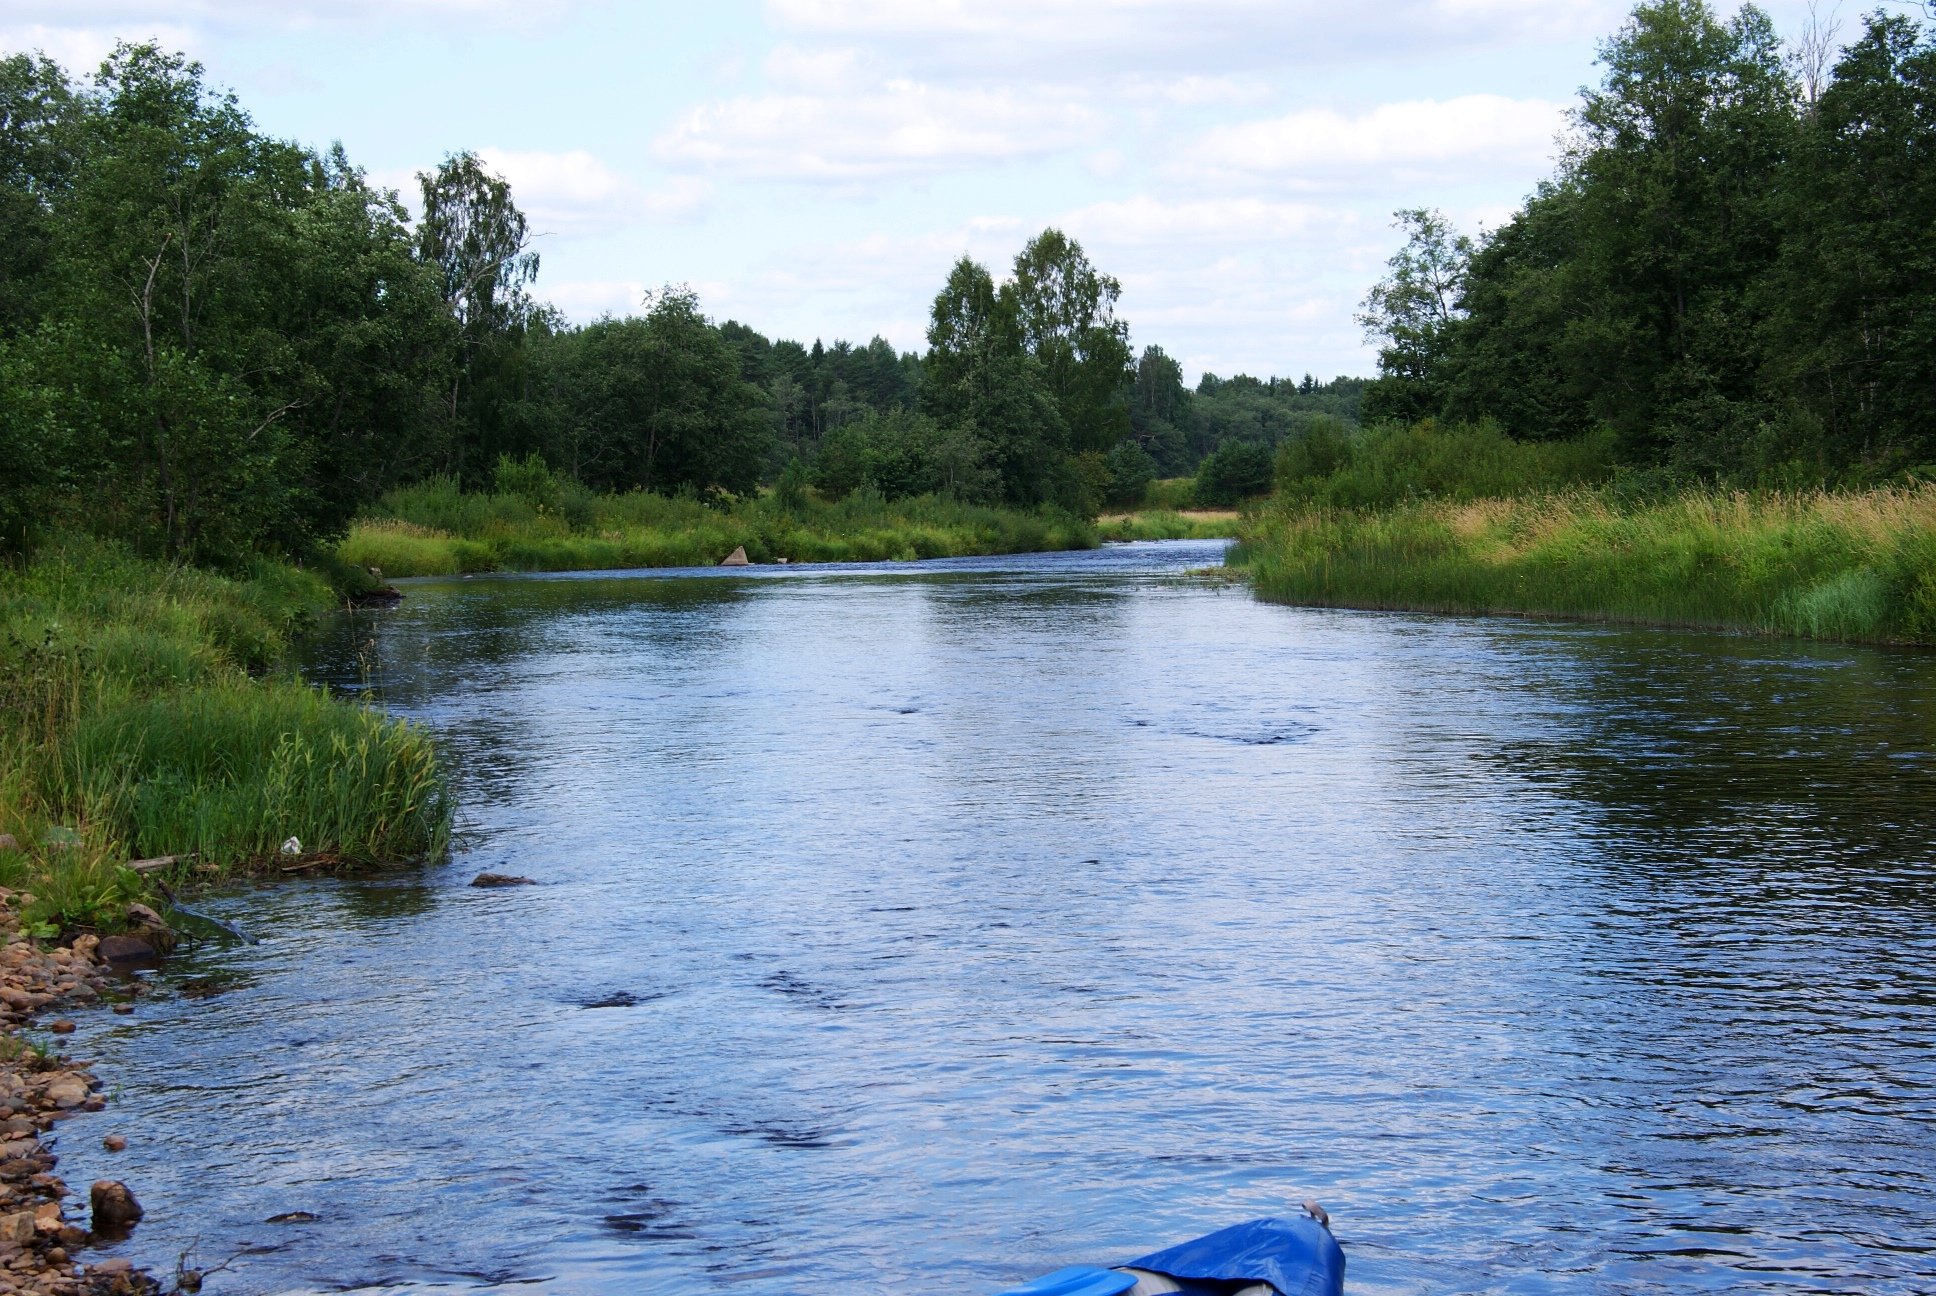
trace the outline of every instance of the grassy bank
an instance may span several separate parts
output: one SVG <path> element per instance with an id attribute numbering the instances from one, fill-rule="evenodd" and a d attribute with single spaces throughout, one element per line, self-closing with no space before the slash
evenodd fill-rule
<path id="1" fill-rule="evenodd" d="M 292 630 L 333 596 L 322 579 L 284 566 L 263 563 L 248 580 L 144 562 L 111 545 L 79 540 L 49 545 L 25 565 L 0 569 L 0 834 L 0 884 L 33 892 L 25 920 L 35 930 L 114 926 L 129 900 L 143 897 L 150 881 L 125 867 L 129 859 L 179 855 L 174 876 L 216 877 L 233 870 L 287 861 L 279 846 L 295 836 L 311 861 L 372 861 L 440 852 L 447 836 L 448 810 L 443 781 L 427 737 L 418 729 L 310 688 L 279 668 Z"/>
<path id="2" fill-rule="evenodd" d="M 1097 532 L 1104 541 L 1119 541 L 1235 538 L 1239 533 L 1241 514 L 1234 510 L 1190 510 L 1149 509 L 1140 512 L 1104 514 L 1097 522 Z"/>
<path id="3" fill-rule="evenodd" d="M 1236 560 L 1248 563 L 1260 596 L 1303 604 L 1471 613 L 1523 613 L 1872 642 L 1936 642 L 1936 485 L 1855 492 L 1788 494 L 1685 494 L 1658 502 L 1623 504 L 1604 493 L 1585 490 L 1527 499 L 1417 502 L 1375 510 L 1352 510 L 1279 502 L 1248 524 Z"/>
<path id="4" fill-rule="evenodd" d="M 462 493 L 447 479 L 389 493 L 376 514 L 359 522 L 336 551 L 348 563 L 378 568 L 388 577 L 491 571 L 545 571 L 712 565 L 743 545 L 751 561 L 834 562 L 899 560 L 1088 548 L 1099 543 L 1094 526 L 1063 513 L 982 507 L 934 496 L 890 502 L 863 490 L 832 504 L 804 495 L 785 503 L 772 495 L 726 506 L 642 492 L 597 496 L 565 483 L 540 481 L 535 490 Z"/>

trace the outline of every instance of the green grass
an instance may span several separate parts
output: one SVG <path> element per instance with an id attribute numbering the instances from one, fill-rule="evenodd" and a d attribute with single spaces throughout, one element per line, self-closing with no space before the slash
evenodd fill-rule
<path id="1" fill-rule="evenodd" d="M 890 502 L 862 491 L 834 504 L 807 497 L 787 508 L 771 496 L 725 505 L 637 492 L 597 497 L 567 484 L 555 487 L 549 498 L 509 492 L 465 493 L 446 479 L 389 493 L 376 514 L 359 522 L 336 550 L 337 558 L 396 577 L 491 571 L 552 571 L 713 565 L 741 546 L 752 561 L 833 562 L 906 560 L 1001 553 L 1093 548 L 1099 541 L 1093 525 L 1064 513 L 990 508 L 933 496 Z"/>
<path id="2" fill-rule="evenodd" d="M 41 928 L 113 927 L 129 899 L 144 897 L 148 882 L 124 866 L 132 858 L 191 855 L 176 871 L 204 878 L 276 861 L 281 842 L 296 836 L 311 860 L 367 862 L 439 853 L 446 843 L 450 808 L 434 753 L 422 730 L 312 689 L 280 669 L 291 633 L 334 598 L 328 584 L 313 574 L 266 562 L 242 579 L 146 562 L 105 543 L 69 539 L 43 548 L 28 564 L 0 569 L 0 830 L 16 839 L 17 849 L 0 849 L 0 884 L 33 892 L 28 921 Z"/>
<path id="3" fill-rule="evenodd" d="M 1247 564 L 1261 597 L 1304 604 L 1470 613 L 1520 613 L 1869 642 L 1936 643 L 1936 486 L 1795 494 L 1689 493 L 1649 503 L 1623 503 L 1606 493 L 1586 490 L 1512 500 L 1421 501 L 1379 510 L 1335 509 L 1281 500 L 1250 520 L 1233 561 Z"/>
<path id="4" fill-rule="evenodd" d="M 1512 440 L 1493 424 L 1443 424 L 1430 419 L 1410 425 L 1379 424 L 1359 429 L 1320 427 L 1280 445 L 1275 460 L 1275 498 L 1311 505 L 1358 509 L 1393 506 L 1420 499 L 1459 500 L 1530 497 L 1606 482 L 1614 475 L 1613 438 L 1606 431 L 1578 439 L 1537 442 Z"/>
<path id="5" fill-rule="evenodd" d="M 1239 534 L 1241 514 L 1234 510 L 1211 510 L 1186 513 L 1172 510 L 1151 509 L 1127 514 L 1106 514 L 1098 521 L 1097 528 L 1102 540 L 1113 541 L 1233 538 Z"/>

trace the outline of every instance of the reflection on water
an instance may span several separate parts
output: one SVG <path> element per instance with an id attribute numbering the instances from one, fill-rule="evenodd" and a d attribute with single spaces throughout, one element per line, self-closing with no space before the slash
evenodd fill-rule
<path id="1" fill-rule="evenodd" d="M 457 766 L 463 810 L 457 858 L 404 876 L 284 885 L 209 903 L 262 937 L 260 945 L 199 951 L 134 1019 L 95 1017 L 82 1037 L 119 1099 L 64 1128 L 69 1181 L 125 1175 L 150 1209 L 130 1251 L 165 1268 L 191 1243 L 205 1263 L 251 1248 L 210 1292 L 523 1289 L 575 1292 L 984 1291 L 1072 1260 L 1118 1258 L 1315 1195 L 1334 1211 L 1356 1292 L 1929 1291 L 1936 1266 L 1936 888 L 1936 657 L 1595 627 L 1287 610 L 1181 577 L 1217 549 L 1181 544 L 903 568 L 419 583 L 401 610 L 344 624 L 317 649 L 316 672 L 434 725 Z M 480 892 L 464 884 L 481 869 L 534 875 L 543 886 Z M 119 1159 L 94 1150 L 110 1127 L 134 1136 Z"/>

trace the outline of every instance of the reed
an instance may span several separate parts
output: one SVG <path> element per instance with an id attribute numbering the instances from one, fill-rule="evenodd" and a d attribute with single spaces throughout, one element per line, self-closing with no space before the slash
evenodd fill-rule
<path id="1" fill-rule="evenodd" d="M 595 496 L 568 483 L 547 498 L 507 492 L 465 493 L 445 479 L 388 494 L 377 515 L 360 521 L 335 551 L 340 559 L 396 577 L 491 571 L 541 571 L 706 566 L 743 547 L 753 562 L 909 561 L 928 558 L 1092 548 L 1099 542 L 1094 525 L 1060 511 L 985 507 L 933 495 L 890 502 L 863 490 L 831 504 L 810 497 L 785 504 L 771 496 L 729 504 L 641 492 Z"/>
<path id="2" fill-rule="evenodd" d="M 1206 510 L 1186 512 L 1162 509 L 1150 509 L 1140 512 L 1103 516 L 1097 523 L 1098 534 L 1106 541 L 1131 541 L 1233 538 L 1240 534 L 1241 514 L 1234 510 Z"/>
<path id="3" fill-rule="evenodd" d="M 125 867 L 130 858 L 181 855 L 179 870 L 206 879 L 278 860 L 281 843 L 298 837 L 308 863 L 369 862 L 441 853 L 447 841 L 450 804 L 432 746 L 421 729 L 306 686 L 281 667 L 291 633 L 333 595 L 313 573 L 265 562 L 240 579 L 146 562 L 106 543 L 70 540 L 44 547 L 29 564 L 0 570 L 0 830 L 14 838 L 14 849 L 0 849 L 0 884 L 32 892 L 28 922 L 49 929 L 114 926 L 127 900 L 144 895 L 148 882 Z"/>
<path id="4" fill-rule="evenodd" d="M 1529 498 L 1413 502 L 1375 511 L 1279 504 L 1252 518 L 1232 559 L 1248 566 L 1260 596 L 1293 603 L 1465 613 L 1519 613 L 1868 642 L 1936 643 L 1936 485 L 1858 491 L 1786 494 L 1688 492 L 1653 502 L 1624 502 L 1608 493 L 1584 489 Z"/>

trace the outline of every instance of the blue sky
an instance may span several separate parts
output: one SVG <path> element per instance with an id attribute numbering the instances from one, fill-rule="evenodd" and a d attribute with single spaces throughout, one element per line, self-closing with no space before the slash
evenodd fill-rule
<path id="1" fill-rule="evenodd" d="M 452 150 L 476 149 L 507 177 L 541 237 L 538 293 L 578 320 L 634 309 L 648 287 L 691 284 L 711 315 L 800 340 L 885 336 L 902 348 L 920 347 L 928 305 L 954 258 L 968 251 L 1000 271 L 1033 232 L 1059 224 L 1125 285 L 1120 308 L 1137 346 L 1158 343 L 1197 374 L 1369 373 L 1372 356 L 1351 316 L 1393 246 L 1391 210 L 1437 205 L 1468 230 L 1501 220 L 1549 169 L 1566 107 L 1595 74 L 1594 50 L 1627 10 L 1601 0 L 1408 0 L 1356 5 L 1323 0 L 754 0 L 637 4 L 488 0 L 0 0 L 0 49 L 42 48 L 74 69 L 92 65 L 117 38 L 157 38 L 204 61 L 214 82 L 234 88 L 265 130 L 320 146 L 338 138 L 373 176 L 410 194 L 413 174 Z M 1786 32 L 1797 26 L 1801 4 L 1768 5 Z"/>

